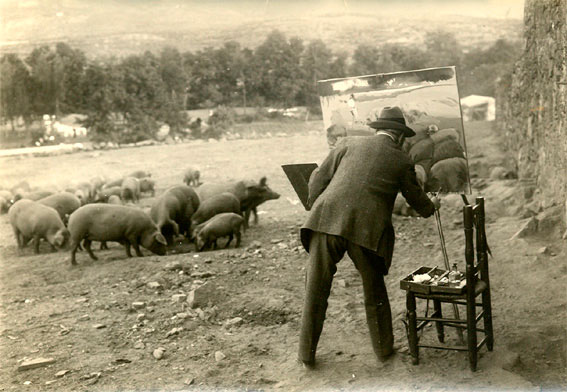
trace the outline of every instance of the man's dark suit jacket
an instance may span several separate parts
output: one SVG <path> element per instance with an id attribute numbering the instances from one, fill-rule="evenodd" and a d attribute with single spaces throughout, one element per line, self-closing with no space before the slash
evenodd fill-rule
<path id="1" fill-rule="evenodd" d="M 392 222 L 392 211 L 397 194 L 400 190 L 408 203 L 423 217 L 431 216 L 434 212 L 434 205 L 418 184 L 413 164 L 410 158 L 389 136 L 381 134 L 367 137 L 345 137 L 340 140 L 321 165 L 312 174 L 309 181 L 309 196 L 308 205 L 311 209 L 310 215 L 301 229 L 301 240 L 305 249 L 309 252 L 309 242 L 312 231 L 341 236 L 358 245 L 376 252 L 386 260 L 386 273 L 391 264 L 395 238 Z"/>

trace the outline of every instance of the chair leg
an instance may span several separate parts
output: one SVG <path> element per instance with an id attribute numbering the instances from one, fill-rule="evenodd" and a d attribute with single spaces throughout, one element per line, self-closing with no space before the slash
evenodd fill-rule
<path id="1" fill-rule="evenodd" d="M 435 322 L 439 342 L 443 343 L 444 341 L 444 326 L 442 322 L 438 321 Z M 434 300 L 434 317 L 442 318 L 442 309 L 441 302 L 438 300 Z"/>
<path id="2" fill-rule="evenodd" d="M 492 351 L 493 349 L 494 339 L 492 321 L 491 299 L 489 287 L 482 294 L 482 301 L 484 313 L 483 319 L 485 332 L 487 338 L 486 343 L 488 351 Z"/>
<path id="3" fill-rule="evenodd" d="M 412 292 L 408 290 L 406 296 L 406 304 L 408 319 L 408 341 L 409 345 L 410 353 L 412 357 L 412 364 L 415 365 L 419 364 L 418 340 L 417 331 L 417 326 L 416 303 L 415 297 Z"/>
<path id="4" fill-rule="evenodd" d="M 476 371 L 477 363 L 477 343 L 476 312 L 474 298 L 473 301 L 467 301 L 467 344 L 468 352 L 470 367 L 473 372 Z"/>

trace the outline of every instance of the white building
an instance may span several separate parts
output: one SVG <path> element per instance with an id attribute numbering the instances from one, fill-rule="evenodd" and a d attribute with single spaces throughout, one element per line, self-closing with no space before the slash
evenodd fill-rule
<path id="1" fill-rule="evenodd" d="M 473 95 L 460 99 L 463 116 L 463 121 L 495 121 L 495 98 L 487 96 Z"/>

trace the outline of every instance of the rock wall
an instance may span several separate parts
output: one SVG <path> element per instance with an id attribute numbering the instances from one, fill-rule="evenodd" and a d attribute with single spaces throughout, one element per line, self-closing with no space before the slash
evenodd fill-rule
<path id="1" fill-rule="evenodd" d="M 563 210 L 563 225 L 567 224 L 566 208 L 567 196 L 567 0 L 526 0 L 524 14 L 524 31 L 525 47 L 523 55 L 517 63 L 511 77 L 499 81 L 497 99 L 497 127 L 503 132 L 505 145 L 515 159 L 520 180 L 534 182 L 536 189 L 535 195 L 544 209 L 553 205 L 560 206 Z"/>

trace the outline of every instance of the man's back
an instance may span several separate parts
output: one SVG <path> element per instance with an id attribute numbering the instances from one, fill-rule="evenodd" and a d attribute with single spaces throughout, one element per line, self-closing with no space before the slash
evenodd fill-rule
<path id="1" fill-rule="evenodd" d="M 391 218 L 394 202 L 397 194 L 401 189 L 405 196 L 410 195 L 417 210 L 429 215 L 433 212 L 429 200 L 417 183 L 411 160 L 388 135 L 377 135 L 365 137 L 348 137 L 341 140 L 327 158 L 311 177 L 309 186 L 310 190 L 309 202 L 314 206 L 304 228 L 329 234 L 338 235 L 368 249 L 377 250 L 384 232 L 388 231 L 388 237 L 393 237 Z M 391 245 L 390 250 L 393 250 L 393 238 L 389 238 Z"/>

